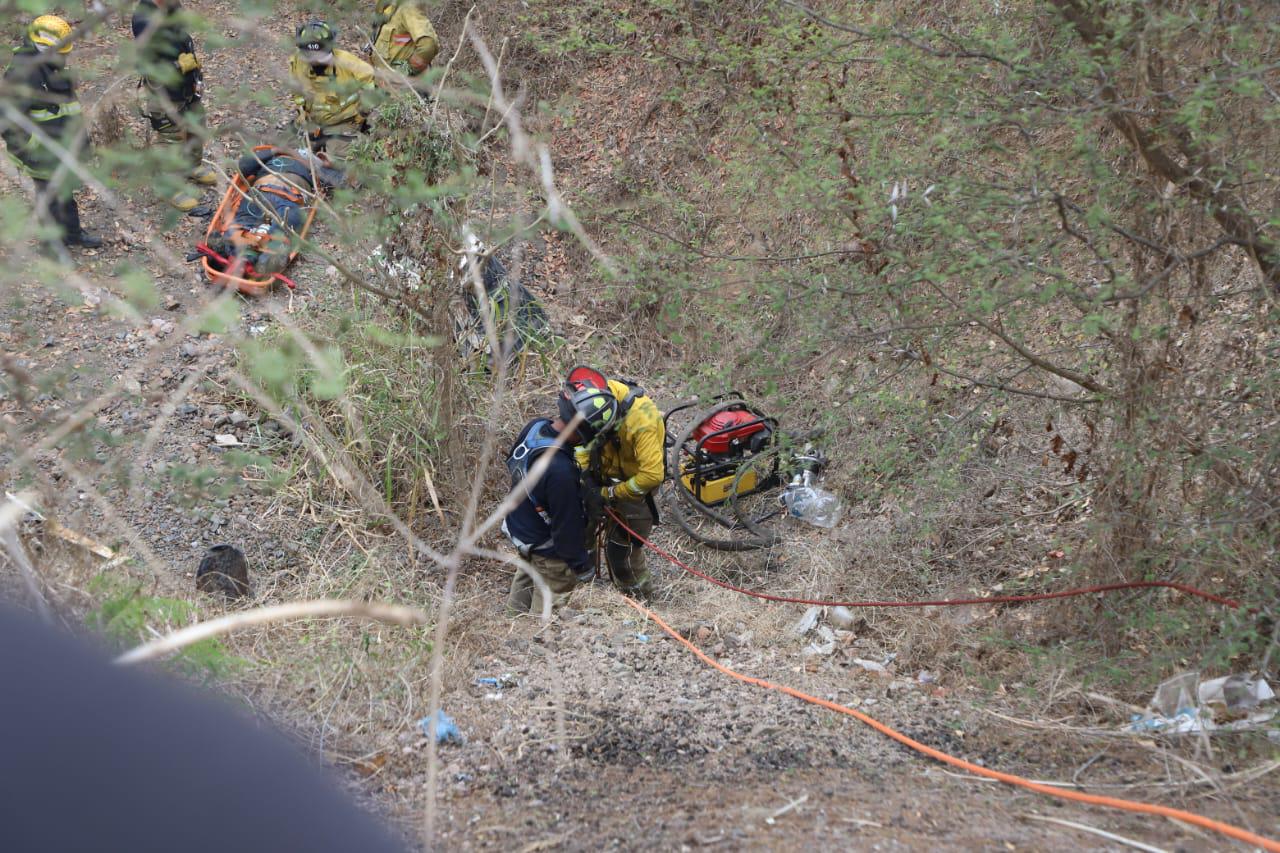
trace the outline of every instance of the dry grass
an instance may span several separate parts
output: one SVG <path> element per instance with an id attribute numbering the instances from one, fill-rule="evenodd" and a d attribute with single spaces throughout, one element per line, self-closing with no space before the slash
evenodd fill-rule
<path id="1" fill-rule="evenodd" d="M 990 411 L 969 402 L 965 389 L 930 388 L 923 379 L 897 385 L 899 402 L 924 405 L 925 417 L 954 417 L 957 442 L 1007 419 L 1008 431 L 992 429 L 992 453 L 969 458 L 950 479 L 938 477 L 953 443 L 904 451 L 895 471 L 868 471 L 862 462 L 896 443 L 912 424 L 852 394 L 846 397 L 847 428 L 829 435 L 825 448 L 834 461 L 827 479 L 850 503 L 845 527 L 835 535 L 790 523 L 783 543 L 766 552 L 732 556 L 697 547 L 668 525 L 656 535 L 661 546 L 716 576 L 776 594 L 844 599 L 905 599 L 971 594 L 1004 582 L 1044 589 L 1069 579 L 1045 554 L 1086 540 L 1089 500 L 1067 493 L 1074 480 L 1046 464 L 1044 420 L 1050 416 L 1068 443 L 1084 446 L 1087 428 L 1039 402 Z M 359 420 L 338 404 L 316 410 L 375 485 L 389 469 L 394 483 L 388 500 L 430 547 L 447 551 L 477 465 L 478 437 L 491 430 L 498 435 L 498 454 L 527 418 L 547 413 L 563 366 L 587 360 L 638 380 L 661 401 L 681 398 L 689 366 L 751 357 L 753 337 L 710 336 L 675 347 L 656 317 L 637 307 L 624 317 L 595 281 L 582 252 L 567 249 L 565 277 L 575 281 L 577 295 L 551 308 L 570 343 L 548 361 L 526 359 L 495 414 L 488 406 L 492 390 L 484 377 L 464 377 L 450 344 L 402 359 L 377 357 L 348 399 Z M 226 654 L 248 662 L 219 678 L 218 686 L 289 726 L 306 743 L 342 765 L 391 748 L 430 710 L 432 628 L 301 621 L 249 628 L 226 639 Z M 191 595 L 186 578 L 132 564 L 117 569 L 142 582 L 146 594 L 190 600 L 197 620 L 252 606 L 320 597 L 399 601 L 423 608 L 434 623 L 443 593 L 442 570 L 415 557 L 409 545 L 338 484 L 329 467 L 302 453 L 298 473 L 260 509 L 263 528 L 304 543 L 288 566 L 256 575 L 253 601 L 234 605 Z M 1068 707 L 1080 668 L 1065 677 L 1061 661 L 1046 665 L 1035 656 L 1045 638 L 1070 633 L 1084 606 L 1061 604 L 997 612 L 989 609 L 860 611 L 853 632 L 862 650 L 896 655 L 899 674 L 928 669 L 951 681 L 1022 683 L 1037 699 L 1036 714 Z M 707 628 L 711 642 L 750 634 L 756 644 L 800 649 L 805 642 L 791 632 L 804 607 L 762 603 L 691 578 L 649 555 L 657 572 L 658 611 L 687 633 Z M 494 654 L 507 638 L 537 628 L 501 614 L 510 568 L 470 558 L 460 578 L 444 655 L 443 696 L 466 685 L 477 660 Z M 77 621 L 100 602 L 84 591 L 100 566 L 74 549 L 49 543 L 40 554 L 41 575 L 65 619 Z M 413 408 L 411 417 L 441 417 L 443 434 L 419 445 L 389 443 L 397 423 L 376 410 L 404 402 L 368 392 L 375 380 L 390 388 L 438 390 L 439 407 Z M 860 353 L 854 345 L 817 356 L 778 388 L 776 397 L 810 401 L 833 365 Z M 572 607 L 600 609 L 616 627 L 636 616 L 609 590 L 593 587 L 576 591 Z M 505 491 L 505 474 L 495 453 L 483 482 L 481 506 L 492 506 Z M 299 331 L 322 339 L 332 331 L 333 312 L 303 316 Z M 785 413 L 784 427 L 804 427 L 816 414 L 802 403 Z M 865 371 L 872 385 L 897 369 L 885 365 Z M 766 210 L 747 210 L 743 215 L 758 227 L 769 223 Z M 778 242 L 803 233 L 813 223 L 793 222 Z M 1213 343 L 1205 340 L 1198 361 L 1213 364 Z M 1151 685 L 1131 684 L 1127 699 L 1147 693 Z M 505 60 L 518 70 L 521 53 L 514 49 Z M 731 253 L 743 247 L 728 242 L 711 248 Z M 491 535 L 483 544 L 502 550 L 501 537 Z M 449 3 L 445 21 L 466 10 Z"/>

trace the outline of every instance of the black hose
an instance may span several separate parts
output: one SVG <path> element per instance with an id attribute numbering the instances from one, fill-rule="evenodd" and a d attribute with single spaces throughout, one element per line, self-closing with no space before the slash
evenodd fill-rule
<path id="1" fill-rule="evenodd" d="M 775 445 L 756 454 L 739 466 L 734 476 L 730 491 L 729 502 L 739 523 L 759 539 L 766 540 L 771 544 L 776 544 L 781 538 L 781 533 L 776 530 L 760 524 L 752 518 L 739 501 L 739 489 L 742 478 L 749 468 L 768 457 L 777 455 L 784 449 L 782 445 Z"/>
<path id="2" fill-rule="evenodd" d="M 708 536 L 698 531 L 691 526 L 681 506 L 682 502 L 673 497 L 673 493 L 667 493 L 663 498 L 664 506 L 667 511 L 666 517 L 673 517 L 677 524 L 688 536 L 704 546 L 717 550 L 732 552 L 755 550 L 763 547 L 755 538 L 739 539 L 720 539 Z"/>

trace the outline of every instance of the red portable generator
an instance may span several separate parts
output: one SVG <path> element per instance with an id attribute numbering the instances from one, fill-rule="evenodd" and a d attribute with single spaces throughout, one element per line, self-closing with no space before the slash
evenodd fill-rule
<path id="1" fill-rule="evenodd" d="M 741 496 L 776 484 L 776 465 L 765 474 L 750 467 L 739 473 L 745 463 L 773 443 L 777 432 L 777 421 L 743 402 L 734 402 L 725 408 L 718 407 L 692 430 L 675 455 L 677 472 L 685 487 L 700 503 L 710 506 L 721 504 L 734 494 L 737 479 L 736 494 Z M 687 404 L 670 410 L 666 416 L 691 406 Z"/>

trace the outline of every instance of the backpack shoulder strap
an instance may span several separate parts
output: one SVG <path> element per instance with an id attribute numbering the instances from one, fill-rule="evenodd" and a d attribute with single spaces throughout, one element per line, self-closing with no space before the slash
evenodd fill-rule
<path id="1" fill-rule="evenodd" d="M 619 417 L 625 417 L 636 399 L 641 396 L 645 396 L 646 392 L 643 387 L 631 380 L 623 379 L 615 379 L 628 387 L 628 391 L 624 398 L 619 402 Z"/>
<path id="2" fill-rule="evenodd" d="M 523 440 L 517 442 L 508 454 L 506 462 L 512 481 L 513 487 L 527 476 L 529 469 L 539 454 L 554 446 L 558 436 L 550 428 L 551 420 L 543 418 L 534 422 L 525 433 Z M 568 448 L 562 445 L 559 450 L 568 452 Z"/>

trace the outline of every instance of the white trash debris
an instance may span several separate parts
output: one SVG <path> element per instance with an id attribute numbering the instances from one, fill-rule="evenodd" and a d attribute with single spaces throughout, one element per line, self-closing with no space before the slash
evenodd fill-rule
<path id="1" fill-rule="evenodd" d="M 1187 734 L 1219 730 L 1238 731 L 1255 728 L 1273 719 L 1277 710 L 1255 710 L 1261 705 L 1275 699 L 1275 693 L 1266 681 L 1239 674 L 1201 682 L 1199 672 L 1185 672 L 1160 684 L 1154 694 L 1147 713 L 1133 716 L 1123 729 L 1135 733 Z M 1216 711 L 1223 717 L 1222 723 L 1215 719 Z"/>
<path id="2" fill-rule="evenodd" d="M 1195 706 L 1196 685 L 1199 679 L 1199 672 L 1185 672 L 1165 681 L 1158 686 L 1149 707 L 1167 717 L 1175 717 L 1181 710 Z"/>
<path id="3" fill-rule="evenodd" d="M 808 608 L 798 622 L 793 626 L 792 631 L 798 636 L 804 636 L 816 626 L 818 618 L 821 612 L 821 608 L 817 606 L 813 606 Z"/>
<path id="4" fill-rule="evenodd" d="M 855 619 L 854 613 L 849 608 L 841 606 L 830 607 L 827 615 L 830 622 L 838 628 L 847 629 L 851 627 L 854 623 Z"/>
<path id="5" fill-rule="evenodd" d="M 1200 683 L 1197 692 L 1199 702 L 1203 705 L 1219 704 L 1230 710 L 1249 710 L 1275 698 L 1275 693 L 1264 679 L 1252 680 L 1242 674 L 1213 679 Z"/>
<path id="6" fill-rule="evenodd" d="M 784 490 L 782 500 L 791 515 L 819 527 L 832 528 L 837 525 L 843 513 L 843 506 L 838 496 L 833 493 L 816 487 L 812 485 L 813 472 L 806 470 L 796 475 Z"/>
<path id="7" fill-rule="evenodd" d="M 884 664 L 873 661 L 860 658 L 854 658 L 853 663 L 868 671 L 879 673 L 887 673 L 887 669 Z"/>
<path id="8" fill-rule="evenodd" d="M 834 632 L 828 626 L 818 626 L 817 633 L 822 642 L 815 641 L 811 643 L 804 649 L 803 654 L 807 656 L 814 655 L 829 655 L 833 653 L 836 647 L 836 638 Z"/>

